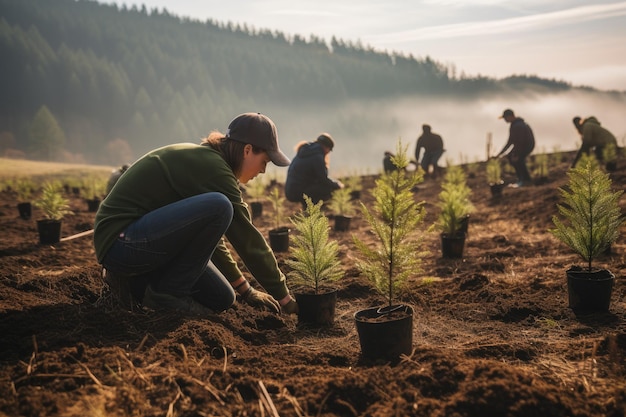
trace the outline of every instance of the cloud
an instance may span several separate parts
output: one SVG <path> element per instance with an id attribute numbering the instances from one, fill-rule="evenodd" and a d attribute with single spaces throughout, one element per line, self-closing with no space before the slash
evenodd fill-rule
<path id="1" fill-rule="evenodd" d="M 530 31 L 542 28 L 552 28 L 556 26 L 571 25 L 589 21 L 606 19 L 626 15 L 626 2 L 619 3 L 584 6 L 565 10 L 499 20 L 443 25 L 385 34 L 376 36 L 376 44 L 387 43 L 455 38 L 473 36 L 482 36 L 506 33 Z M 368 43 L 374 39 L 367 39 Z"/>

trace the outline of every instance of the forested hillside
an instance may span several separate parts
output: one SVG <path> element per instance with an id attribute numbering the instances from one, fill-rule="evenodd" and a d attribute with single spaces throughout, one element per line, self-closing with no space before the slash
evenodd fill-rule
<path id="1" fill-rule="evenodd" d="M 148 149 L 173 141 L 195 141 L 212 130 L 223 130 L 230 119 L 239 112 L 256 110 L 268 113 L 282 108 L 299 109 L 303 112 L 331 112 L 350 102 L 375 99 L 396 99 L 424 95 L 465 97 L 505 91 L 521 84 L 527 88 L 555 91 L 573 89 L 569 83 L 532 77 L 517 76 L 502 80 L 457 76 L 456 70 L 427 57 L 413 57 L 391 51 L 377 51 L 360 43 L 333 38 L 329 44 L 314 35 L 307 39 L 270 30 L 241 26 L 229 22 L 197 21 L 172 15 L 166 11 L 120 7 L 82 0 L 0 0 L 0 154 L 42 159 L 114 164 L 129 160 Z"/>

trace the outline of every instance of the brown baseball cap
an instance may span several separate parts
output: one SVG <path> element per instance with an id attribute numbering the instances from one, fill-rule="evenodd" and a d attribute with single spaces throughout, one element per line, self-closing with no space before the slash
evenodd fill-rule
<path id="1" fill-rule="evenodd" d="M 276 126 L 270 118 L 260 113 L 255 113 L 251 112 L 241 114 L 233 119 L 230 123 L 225 137 L 243 143 L 248 143 L 266 151 L 272 163 L 278 166 L 284 167 L 289 165 L 291 161 L 280 149 L 278 144 L 277 131 Z"/>

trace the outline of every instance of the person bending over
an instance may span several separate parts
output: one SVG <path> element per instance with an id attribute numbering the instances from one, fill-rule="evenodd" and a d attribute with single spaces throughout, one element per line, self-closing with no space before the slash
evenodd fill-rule
<path id="1" fill-rule="evenodd" d="M 165 146 L 149 152 L 130 166 L 100 206 L 95 218 L 94 243 L 97 258 L 104 268 L 105 280 L 123 305 L 130 308 L 136 302 L 153 309 L 167 309 L 204 314 L 226 310 L 236 301 L 236 293 L 250 305 L 276 312 L 297 313 L 297 305 L 290 295 L 284 276 L 271 249 L 262 234 L 252 224 L 247 205 L 243 200 L 240 186 L 264 172 L 269 161 L 280 167 L 289 165 L 290 161 L 279 148 L 276 126 L 268 117 L 259 113 L 243 113 L 232 120 L 225 134 L 213 132 L 199 144 L 181 143 Z M 243 274 L 225 243 L 226 238 L 247 269 L 265 291 L 254 289 Z"/>
<path id="2" fill-rule="evenodd" d="M 296 146 L 296 154 L 288 169 L 285 185 L 285 195 L 287 199 L 292 202 L 299 202 L 304 205 L 304 194 L 312 199 L 313 203 L 330 199 L 333 191 L 344 187 L 341 182 L 328 177 L 329 153 L 334 149 L 334 142 L 331 136 L 327 133 L 323 133 L 313 142 L 302 142 Z"/>

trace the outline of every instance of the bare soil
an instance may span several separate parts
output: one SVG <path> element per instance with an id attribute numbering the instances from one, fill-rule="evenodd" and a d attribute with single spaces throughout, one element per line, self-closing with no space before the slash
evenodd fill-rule
<path id="1" fill-rule="evenodd" d="M 39 245 L 35 221 L 41 213 L 34 209 L 33 220 L 20 220 L 12 192 L 0 192 L 0 416 L 500 416 L 626 416 L 626 286 L 624 282 L 626 243 L 625 233 L 595 265 L 612 270 L 616 279 L 610 312 L 577 316 L 568 306 L 565 269 L 582 261 L 548 232 L 559 198 L 558 188 L 567 182 L 566 171 L 570 156 L 552 169 L 547 183 L 518 189 L 506 188 L 501 202 L 493 202 L 482 170 L 468 180 L 477 210 L 471 217 L 463 259 L 442 259 L 440 236 L 435 232 L 426 233 L 424 248 L 430 251 L 399 301 L 414 307 L 414 352 L 393 365 L 362 360 L 353 315 L 357 310 L 385 303 L 353 265 L 356 254 L 352 235 L 368 243 L 374 239 L 362 217 L 353 218 L 350 232 L 330 232 L 340 244 L 344 278 L 340 281 L 335 326 L 323 330 L 298 327 L 297 318 L 256 310 L 240 302 L 222 314 L 209 317 L 189 317 L 182 314 L 115 310 L 107 299 L 89 235 L 53 245 Z M 64 220 L 63 233 L 66 237 L 92 228 L 94 217 L 83 200 L 72 196 L 73 215 Z M 426 202 L 428 214 L 424 228 L 436 221 L 439 181 L 427 180 L 416 189 L 415 198 Z M 611 176 L 616 189 L 625 189 L 626 165 L 622 160 Z M 265 234 L 271 227 L 270 204 L 265 202 L 265 216 L 255 221 Z M 370 204 L 374 176 L 364 177 L 363 203 Z M 281 265 L 290 254 L 278 253 Z M 300 207 L 287 204 L 288 215 Z"/>

